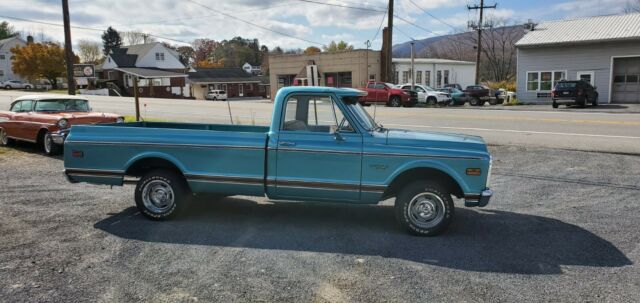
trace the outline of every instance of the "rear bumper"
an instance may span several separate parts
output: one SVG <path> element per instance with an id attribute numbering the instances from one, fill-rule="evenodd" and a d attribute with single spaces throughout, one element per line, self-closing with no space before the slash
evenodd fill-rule
<path id="1" fill-rule="evenodd" d="M 555 98 L 551 100 L 553 101 L 553 103 L 564 105 L 567 104 L 577 104 L 581 101 L 578 101 L 578 98 Z"/>
<path id="2" fill-rule="evenodd" d="M 483 207 L 487 206 L 490 200 L 493 195 L 493 191 L 491 189 L 487 188 L 479 194 L 465 194 L 465 206 L 470 207 Z"/>
<path id="3" fill-rule="evenodd" d="M 62 130 L 58 131 L 51 133 L 51 137 L 54 143 L 59 145 L 63 145 L 66 138 L 69 133 L 69 130 Z"/>

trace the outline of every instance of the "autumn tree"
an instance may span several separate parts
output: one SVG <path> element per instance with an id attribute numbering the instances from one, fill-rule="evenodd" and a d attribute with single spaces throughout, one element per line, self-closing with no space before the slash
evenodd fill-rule
<path id="1" fill-rule="evenodd" d="M 123 42 L 124 40 L 123 45 L 129 45 L 146 44 L 156 42 L 156 39 L 152 37 L 148 34 L 142 32 L 132 31 L 128 31 L 130 32 L 125 32 L 122 34 Z"/>
<path id="2" fill-rule="evenodd" d="M 328 52 L 332 52 L 345 51 L 352 50 L 354 49 L 353 45 L 349 45 L 347 42 L 340 40 L 342 41 L 337 42 L 333 41 L 328 45 L 323 46 L 323 49 Z"/>
<path id="3" fill-rule="evenodd" d="M 109 55 L 113 49 L 117 49 L 121 47 L 122 45 L 122 40 L 120 34 L 116 30 L 111 27 L 107 27 L 109 28 L 104 32 L 103 33 L 102 37 L 103 45 L 103 52 L 105 56 Z"/>
<path id="4" fill-rule="evenodd" d="M 191 64 L 194 59 L 195 61 L 195 50 L 190 46 L 181 46 L 176 48 L 177 53 L 178 51 L 180 61 L 186 66 L 192 65 Z"/>
<path id="5" fill-rule="evenodd" d="M 100 43 L 87 40 L 80 40 L 78 44 L 79 56 L 82 63 L 95 64 L 99 64 L 103 56 L 100 47 Z"/>
<path id="6" fill-rule="evenodd" d="M 13 54 L 12 63 L 12 68 L 13 72 L 27 79 L 32 82 L 40 78 L 44 78 L 48 80 L 55 89 L 57 86 L 57 78 L 62 77 L 66 74 L 66 65 L 64 49 L 60 45 L 53 43 L 32 43 L 22 47 L 18 46 L 11 49 Z M 79 63 L 79 58 L 75 55 L 74 63 Z"/>
<path id="7" fill-rule="evenodd" d="M 304 50 L 304 54 L 306 54 L 308 55 L 320 53 L 322 50 L 320 48 L 313 46 L 309 46 Z"/>
<path id="8" fill-rule="evenodd" d="M 4 21 L 0 23 L 0 40 L 13 37 L 18 35 L 18 32 L 15 31 L 14 27 L 9 24 L 8 22 Z"/>
<path id="9" fill-rule="evenodd" d="M 214 40 L 208 39 L 196 39 L 193 43 L 194 54 L 194 58 L 195 62 L 199 62 L 208 60 L 211 56 L 216 47 L 220 44 Z"/>

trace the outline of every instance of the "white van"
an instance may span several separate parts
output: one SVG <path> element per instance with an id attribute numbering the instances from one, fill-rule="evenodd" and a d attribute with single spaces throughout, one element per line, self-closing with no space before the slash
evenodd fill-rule
<path id="1" fill-rule="evenodd" d="M 208 100 L 214 100 L 212 101 L 219 100 L 226 101 L 227 99 L 227 95 L 226 91 L 220 90 L 211 90 L 205 95 L 205 99 Z"/>

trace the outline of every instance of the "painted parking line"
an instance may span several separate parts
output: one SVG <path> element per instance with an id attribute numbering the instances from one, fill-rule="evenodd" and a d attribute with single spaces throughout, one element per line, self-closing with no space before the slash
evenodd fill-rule
<path id="1" fill-rule="evenodd" d="M 534 131 L 512 130 L 499 129 L 477 128 L 451 127 L 421 125 L 391 124 L 384 124 L 387 126 L 401 127 L 410 128 L 429 128 L 440 129 L 463 130 L 477 131 L 498 132 L 520 133 L 549 135 L 568 136 L 595 137 L 605 138 L 628 139 L 640 139 L 640 137 L 630 136 L 605 135 L 591 134 L 572 133 L 550 132 Z"/>

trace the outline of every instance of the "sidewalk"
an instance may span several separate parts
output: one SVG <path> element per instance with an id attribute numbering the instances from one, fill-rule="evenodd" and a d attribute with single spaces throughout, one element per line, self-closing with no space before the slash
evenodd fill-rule
<path id="1" fill-rule="evenodd" d="M 502 105 L 494 105 L 492 106 L 487 104 L 482 107 L 473 107 L 468 105 L 463 106 L 453 107 L 446 107 L 453 109 L 468 109 L 491 110 L 529 111 L 565 112 L 601 113 L 624 114 L 640 114 L 640 104 L 601 104 L 596 107 L 589 106 L 584 108 L 574 106 L 570 107 L 561 106 L 557 109 L 552 108 L 551 104 L 521 105 L 508 106 Z"/>

